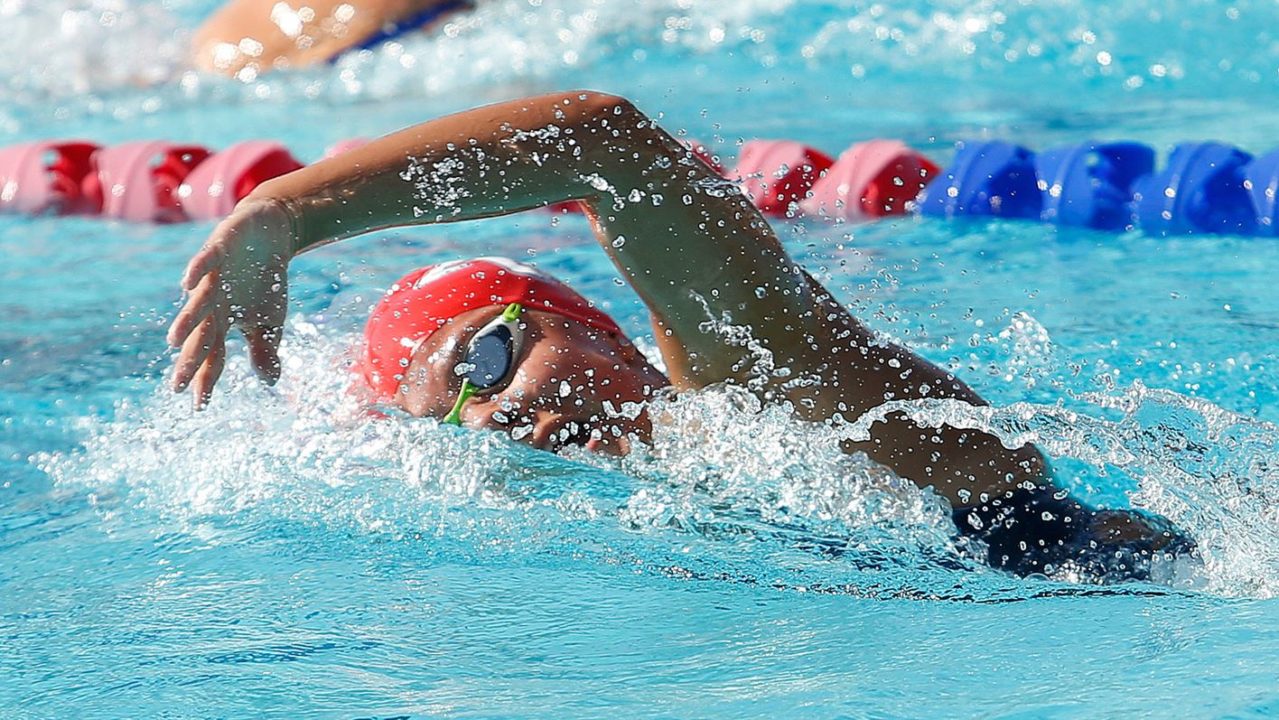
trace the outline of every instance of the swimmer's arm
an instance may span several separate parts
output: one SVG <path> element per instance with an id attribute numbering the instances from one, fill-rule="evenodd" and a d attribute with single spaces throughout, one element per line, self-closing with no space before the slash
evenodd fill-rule
<path id="1" fill-rule="evenodd" d="M 449 4 L 450 0 L 296 0 L 290 3 L 276 0 L 230 0 L 201 25 L 192 39 L 192 62 L 199 69 L 233 76 L 249 67 L 259 74 L 281 67 L 301 67 L 328 60 L 376 35 L 388 24 L 408 19 L 433 7 Z"/>
<path id="2" fill-rule="evenodd" d="M 585 202 L 600 243 L 648 307 L 658 326 L 657 338 L 677 387 L 699 387 L 719 381 L 751 379 L 759 354 L 772 354 L 774 394 L 793 400 L 802 417 L 825 420 L 840 411 L 852 418 L 892 397 L 906 397 L 905 386 L 935 376 L 937 394 L 976 401 L 976 394 L 905 351 L 879 342 L 791 260 L 764 218 L 734 184 L 721 178 L 625 99 L 597 93 L 574 92 L 503 102 L 427 122 L 261 185 L 250 199 L 286 205 L 297 222 L 296 251 L 385 227 L 458 221 L 512 213 L 575 198 Z M 750 329 L 749 337 L 725 337 L 712 322 Z M 924 365 L 914 379 L 902 380 L 902 372 Z"/>
<path id="3" fill-rule="evenodd" d="M 700 330 L 701 323 L 731 308 L 734 322 L 753 325 L 764 341 L 786 340 L 789 319 L 804 316 L 807 288 L 796 266 L 786 256 L 767 224 L 740 194 L 622 98 L 577 91 L 500 103 L 427 122 L 262 184 L 217 227 L 186 269 L 182 286 L 191 294 L 170 328 L 169 342 L 181 346 L 173 381 L 176 390 L 192 385 L 198 406 L 206 400 L 221 371 L 227 331 L 233 324 L 246 331 L 254 367 L 270 381 L 279 374 L 275 350 L 283 320 L 287 262 L 297 253 L 325 243 L 392 226 L 458 221 L 507 214 L 571 199 L 584 200 L 590 208 L 601 242 L 681 349 L 673 364 L 689 369 L 682 384 L 695 386 L 746 374 L 745 351 Z"/>
<path id="4" fill-rule="evenodd" d="M 666 349 L 678 386 L 700 386 L 730 378 L 744 379 L 751 370 L 750 350 L 703 329 L 712 318 L 752 327 L 755 340 L 788 353 L 797 335 L 810 335 L 822 327 L 812 310 L 817 295 L 798 266 L 786 255 L 769 225 L 732 182 L 725 181 L 623 98 L 593 93 L 577 92 L 524 99 L 475 109 L 421 124 L 262 185 L 250 200 L 267 200 L 289 206 L 298 223 L 297 251 L 384 227 L 465 220 L 507 214 L 571 199 L 584 200 L 602 245 L 673 341 Z M 795 360 L 777 355 L 778 364 Z"/>
<path id="5" fill-rule="evenodd" d="M 875 337 L 787 255 L 770 226 L 733 183 L 724 180 L 623 98 L 592 93 L 567 93 L 502 103 L 425 123 L 355 151 L 353 155 L 304 169 L 264 186 L 264 194 L 289 204 L 300 223 L 299 249 L 390 225 L 445 222 L 505 214 L 571 199 L 583 199 L 602 246 L 649 309 L 670 377 L 677 387 L 695 388 L 722 381 L 756 382 L 764 397 L 790 400 L 799 416 L 809 420 L 854 419 L 887 400 L 951 398 L 981 405 L 981 398 L 957 378 L 900 347 Z M 933 485 L 958 506 L 1024 483 L 1043 484 L 1048 464 L 1032 445 L 1009 450 L 990 434 L 948 427 L 931 429 L 894 417 L 873 427 L 870 441 L 849 445 L 922 485 Z"/>

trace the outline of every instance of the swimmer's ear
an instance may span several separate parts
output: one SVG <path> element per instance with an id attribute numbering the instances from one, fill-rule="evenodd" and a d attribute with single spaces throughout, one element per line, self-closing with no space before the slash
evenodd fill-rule
<path id="1" fill-rule="evenodd" d="M 282 330 L 263 327 L 255 327 L 244 330 L 251 363 L 259 378 L 269 385 L 274 385 L 278 380 L 281 374 L 281 366 L 278 353 Z"/>

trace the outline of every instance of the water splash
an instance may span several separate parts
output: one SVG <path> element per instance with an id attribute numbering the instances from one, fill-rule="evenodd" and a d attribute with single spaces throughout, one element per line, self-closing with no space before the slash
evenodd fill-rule
<path id="1" fill-rule="evenodd" d="M 68 0 L 54 3 L 26 0 L 0 0 L 0 27 L 4 28 L 5 42 L 0 45 L 0 104 L 39 105 L 87 94 L 148 87 L 171 82 L 178 76 L 189 36 L 180 26 L 177 18 L 160 5 L 136 0 Z"/>
<path id="2" fill-rule="evenodd" d="M 801 527 L 824 536 L 841 538 L 846 547 L 856 547 L 855 534 L 870 530 L 910 530 L 898 533 L 897 540 L 943 551 L 951 546 L 954 529 L 943 502 L 860 454 L 849 456 L 840 449 L 840 437 L 823 425 L 795 422 L 791 408 L 778 404 L 763 406 L 754 394 L 737 386 L 659 398 L 650 410 L 654 421 L 653 442 L 618 462 L 625 473 L 654 483 L 629 499 L 621 519 L 634 526 L 671 525 L 688 528 L 724 520 L 731 523 L 735 512 L 748 507 L 750 516 L 772 526 Z"/>
<path id="3" fill-rule="evenodd" d="M 619 460 L 571 449 L 558 456 L 529 450 L 496 433 L 459 431 L 428 420 L 389 420 L 363 411 L 347 392 L 349 339 L 302 319 L 293 320 L 285 349 L 285 379 L 274 389 L 261 388 L 242 359 L 232 361 L 213 410 L 193 415 L 184 399 L 159 390 L 139 402 L 122 402 L 113 421 L 85 420 L 82 452 L 41 456 L 36 462 L 63 486 L 103 497 L 128 497 L 127 505 L 183 523 L 248 516 L 282 517 L 358 534 L 428 534 L 448 538 L 457 553 L 546 551 L 604 556 L 664 571 L 675 566 L 699 576 L 763 577 L 784 585 L 819 585 L 861 592 L 872 587 L 945 596 L 935 586 L 957 584 L 944 568 L 976 569 L 976 550 L 957 541 L 944 503 L 863 457 L 842 453 L 841 441 L 865 439 L 872 424 L 900 411 L 924 426 L 948 425 L 991 432 L 1010 447 L 1034 442 L 1052 457 L 1080 460 L 1102 475 L 1118 470 L 1140 481 L 1132 503 L 1172 519 L 1198 542 L 1208 591 L 1232 595 L 1272 596 L 1279 582 L 1279 427 L 1230 412 L 1206 401 L 1134 384 L 1125 390 L 1090 393 L 1053 405 L 1022 403 L 986 408 L 940 399 L 889 402 L 847 425 L 802 424 L 782 405 L 764 405 L 744 388 L 721 388 L 656 398 L 650 409 L 655 422 L 652 443 Z M 1023 321 L 1017 336 L 1044 341 L 1036 323 Z"/>
<path id="4" fill-rule="evenodd" d="M 347 53 L 330 65 L 258 76 L 243 82 L 192 72 L 186 59 L 194 23 L 209 12 L 180 11 L 137 0 L 67 0 L 51 4 L 20 0 L 1 0 L 0 19 L 8 39 L 0 52 L 0 102 L 33 108 L 58 102 L 65 112 L 155 112 L 164 107 L 187 104 L 316 101 L 344 102 L 413 97 L 439 97 L 464 91 L 480 99 L 494 87 L 555 79 L 629 49 L 642 54 L 645 48 L 670 47 L 696 53 L 714 52 L 731 45 L 758 43 L 761 22 L 777 16 L 787 5 L 764 0 L 723 3 L 706 0 L 679 0 L 603 2 L 599 0 L 492 0 L 449 20 L 439 31 L 407 35 L 366 51 Z M 127 96 L 133 91 L 145 91 L 141 109 Z M 114 93 L 110 103 L 99 98 Z"/>
<path id="5" fill-rule="evenodd" d="M 765 407 L 743 390 L 713 390 L 660 399 L 650 409 L 659 420 L 652 444 L 619 461 L 573 449 L 561 457 L 524 448 L 498 433 L 464 431 L 427 420 L 376 417 L 359 408 L 346 391 L 348 338 L 329 340 L 317 325 L 292 321 L 284 350 L 284 378 L 276 388 L 261 388 L 242 359 L 233 359 L 211 410 L 192 414 L 187 400 L 159 389 L 138 403 L 122 402 L 113 420 L 85 420 L 82 451 L 39 456 L 36 463 L 65 489 L 88 494 L 119 510 L 143 513 L 141 520 L 190 528 L 212 521 L 237 526 L 289 520 L 343 534 L 403 537 L 428 534 L 467 558 L 498 552 L 531 557 L 547 552 L 634 563 L 658 572 L 691 572 L 700 577 L 756 578 L 785 586 L 890 587 L 917 592 L 935 582 L 954 588 L 942 567 L 976 568 L 956 545 L 944 503 L 864 458 L 844 455 L 837 435 L 823 426 L 796 422 L 785 407 Z M 921 568 L 932 568 L 935 577 L 919 579 Z"/>
<path id="6" fill-rule="evenodd" d="M 1010 382 L 1018 378 L 1027 389 L 1033 388 L 1042 380 L 1046 379 L 1055 367 L 1052 342 L 1047 329 L 1032 316 L 1025 312 L 1018 312 L 1013 317 L 1007 327 L 999 332 L 998 339 L 1009 346 L 1010 356 L 1005 364 L 1006 369 L 1004 379 Z"/>

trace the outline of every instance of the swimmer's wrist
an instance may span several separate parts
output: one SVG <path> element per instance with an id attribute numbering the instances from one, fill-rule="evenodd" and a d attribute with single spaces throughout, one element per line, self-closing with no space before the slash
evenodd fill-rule
<path id="1" fill-rule="evenodd" d="M 292 185 L 280 183 L 285 178 L 278 178 L 262 184 L 246 199 L 264 203 L 277 209 L 285 215 L 289 224 L 289 236 L 288 251 L 291 257 L 313 248 L 364 231 L 357 227 L 353 233 L 343 213 L 347 210 L 346 204 L 336 202 L 328 193 L 312 192 L 307 188 L 298 188 Z M 291 173 L 289 177 L 300 173 Z"/>
<path id="2" fill-rule="evenodd" d="M 283 212 L 288 219 L 289 227 L 289 245 L 290 257 L 295 256 L 307 248 L 310 244 L 307 239 L 305 232 L 304 216 L 301 205 L 297 201 L 287 197 L 272 198 L 274 205 Z"/>
<path id="3" fill-rule="evenodd" d="M 307 240 L 302 203 L 286 195 L 266 192 L 266 183 L 246 198 L 243 202 L 256 204 L 260 207 L 273 209 L 283 215 L 288 224 L 288 235 L 287 242 L 282 250 L 287 251 L 287 257 L 292 258 L 313 244 Z"/>

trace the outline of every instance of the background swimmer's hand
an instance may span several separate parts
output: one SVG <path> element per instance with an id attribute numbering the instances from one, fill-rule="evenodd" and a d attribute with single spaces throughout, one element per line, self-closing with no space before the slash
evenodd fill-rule
<path id="1" fill-rule="evenodd" d="M 278 350 L 287 308 L 287 265 L 292 256 L 293 222 L 284 204 L 271 200 L 248 199 L 240 203 L 232 214 L 217 226 L 199 252 L 189 261 L 181 283 L 188 297 L 169 329 L 168 340 L 172 346 L 180 347 L 172 383 L 175 393 L 191 387 L 196 409 L 205 407 L 225 364 L 225 339 L 231 326 L 238 326 L 246 338 L 251 363 L 261 379 L 273 385 L 280 373 Z"/>

